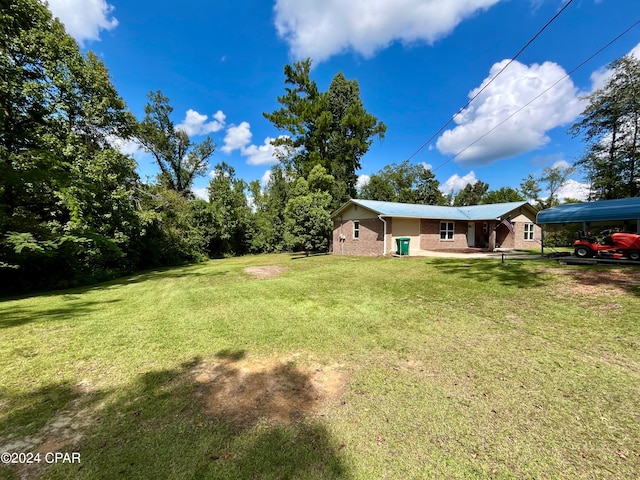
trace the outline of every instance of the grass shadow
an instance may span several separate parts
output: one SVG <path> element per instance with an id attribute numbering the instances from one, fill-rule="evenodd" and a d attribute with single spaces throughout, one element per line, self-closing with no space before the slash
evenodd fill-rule
<path id="1" fill-rule="evenodd" d="M 246 355 L 246 351 L 244 349 L 236 350 L 228 349 L 224 349 L 219 351 L 215 354 L 216 358 L 233 361 L 238 361 L 243 359 Z"/>
<path id="2" fill-rule="evenodd" d="M 162 267 L 141 271 L 115 279 L 103 282 L 75 287 L 55 290 L 29 292 L 22 294 L 4 296 L 0 295 L 0 305 L 4 302 L 29 298 L 67 296 L 80 295 L 87 292 L 99 290 L 107 290 L 144 282 L 195 277 L 214 277 L 227 275 L 228 271 L 209 272 L 205 273 L 196 271 L 203 266 L 199 263 L 185 266 Z"/>
<path id="3" fill-rule="evenodd" d="M 8 309 L 3 309 L 0 302 L 0 329 L 10 328 L 33 322 L 44 321 L 61 321 L 73 319 L 79 319 L 97 310 L 107 308 L 111 304 L 121 301 L 116 299 L 105 301 L 79 301 L 74 299 L 69 305 L 64 307 L 45 310 L 40 307 L 29 308 L 27 307 L 15 307 Z"/>
<path id="4" fill-rule="evenodd" d="M 536 288 L 546 284 L 547 280 L 542 273 L 527 267 L 527 265 L 521 261 L 507 260 L 503 263 L 501 259 L 471 259 L 462 261 L 440 258 L 434 258 L 427 261 L 430 265 L 437 266 L 439 272 L 456 276 L 480 283 L 492 282 L 496 281 L 506 286 L 521 288 Z"/>
<path id="5" fill-rule="evenodd" d="M 88 392 L 77 385 L 64 381 L 50 384 L 27 392 L 16 392 L 0 389 L 0 403 L 3 407 L 0 417 L 0 452 L 38 454 L 42 455 L 41 462 L 8 464 L 0 465 L 0 478 L 15 479 L 24 479 L 39 478 L 47 460 L 42 460 L 48 452 L 77 452 L 77 443 L 92 420 L 92 415 L 95 408 L 107 393 L 100 390 Z"/>
<path id="6" fill-rule="evenodd" d="M 197 356 L 174 369 L 148 371 L 140 374 L 133 383 L 121 391 L 114 393 L 114 397 L 85 431 L 85 437 L 68 451 L 82 451 L 82 464 L 54 464 L 47 472 L 47 479 L 122 478 L 311 479 L 349 479 L 350 475 L 339 446 L 323 423 L 298 411 L 304 403 L 318 397 L 308 375 L 291 364 L 277 365 L 262 365 L 259 371 L 246 371 L 246 361 L 241 369 L 235 364 L 245 357 L 245 351 L 223 350 L 216 355 L 220 360 L 207 363 Z"/>
<path id="7" fill-rule="evenodd" d="M 58 382 L 26 392 L 14 392 L 0 389 L 0 400 L 4 406 L 4 414 L 0 415 L 0 432 L 4 432 L 0 438 L 9 439 L 19 436 L 28 436 L 44 427 L 71 404 L 78 401 L 82 404 L 93 403 L 103 397 L 104 393 L 99 391 L 89 393 L 85 392 L 79 387 L 68 382 Z"/>

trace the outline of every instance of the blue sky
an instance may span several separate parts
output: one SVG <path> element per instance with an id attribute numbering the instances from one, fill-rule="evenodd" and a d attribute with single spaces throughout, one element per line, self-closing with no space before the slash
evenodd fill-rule
<path id="1" fill-rule="evenodd" d="M 566 133 L 586 104 L 579 98 L 606 80 L 606 64 L 632 51 L 640 57 L 640 25 L 634 28 L 597 57 L 561 81 L 564 76 L 640 18 L 639 0 L 575 0 L 440 136 L 415 153 L 453 114 L 566 4 L 567 0 L 195 0 L 179 3 L 156 0 L 49 0 L 50 8 L 85 50 L 93 50 L 103 59 L 121 96 L 135 115 L 141 120 L 148 91 L 160 90 L 172 101 L 174 122 L 187 131 L 196 143 L 209 134 L 219 146 L 210 163 L 228 162 L 245 181 L 266 179 L 275 160 L 269 140 L 285 133 L 275 129 L 261 114 L 278 109 L 277 96 L 284 94 L 284 65 L 310 56 L 314 62 L 312 77 L 324 91 L 339 70 L 349 79 L 359 80 L 364 107 L 387 125 L 385 140 L 375 142 L 362 160 L 362 181 L 388 164 L 411 160 L 431 167 L 446 194 L 481 179 L 495 189 L 505 186 L 517 187 L 527 174 L 539 175 L 544 168 L 578 159 L 585 145 Z M 121 148 L 136 158 L 142 178 L 153 178 L 158 171 L 150 157 L 131 144 Z M 553 88 L 485 137 L 487 132 L 556 82 Z M 582 178 L 576 174 L 564 194 L 579 198 Z M 193 189 L 202 196 L 209 178 L 198 178 Z"/>

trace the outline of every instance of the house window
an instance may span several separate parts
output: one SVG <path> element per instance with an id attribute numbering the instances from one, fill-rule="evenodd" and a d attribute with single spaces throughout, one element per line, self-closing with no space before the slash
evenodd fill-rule
<path id="1" fill-rule="evenodd" d="M 525 223 L 524 226 L 524 240 L 534 240 L 534 224 L 532 223 Z"/>
<path id="2" fill-rule="evenodd" d="M 483 233 L 488 233 L 488 222 L 483 222 Z"/>
<path id="3" fill-rule="evenodd" d="M 440 241 L 453 241 L 454 237 L 454 222 L 440 222 Z"/>
<path id="4" fill-rule="evenodd" d="M 359 232 L 360 224 L 359 220 L 354 220 L 353 223 L 353 239 L 355 240 L 359 239 Z"/>

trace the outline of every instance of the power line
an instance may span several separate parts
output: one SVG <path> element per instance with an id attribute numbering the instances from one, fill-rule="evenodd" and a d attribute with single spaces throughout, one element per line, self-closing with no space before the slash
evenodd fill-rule
<path id="1" fill-rule="evenodd" d="M 454 119 L 458 115 L 466 108 L 501 74 L 541 35 L 544 30 L 546 30 L 573 1 L 574 0 L 568 0 L 562 8 L 531 38 L 509 61 L 500 71 L 496 74 L 463 106 L 443 125 L 411 155 L 407 158 L 407 162 L 412 159 L 438 136 L 442 133 L 445 129 Z"/>
<path id="2" fill-rule="evenodd" d="M 633 23 L 633 24 L 579 64 L 550 86 L 511 114 L 507 117 L 461 150 L 430 171 L 434 172 L 456 158 L 484 138 L 494 131 L 531 104 L 552 89 L 561 82 L 581 68 L 634 28 L 640 24 L 640 19 Z"/>

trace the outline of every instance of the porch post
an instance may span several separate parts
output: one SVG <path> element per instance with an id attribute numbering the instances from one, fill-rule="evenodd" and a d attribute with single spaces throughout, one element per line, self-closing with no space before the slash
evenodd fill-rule
<path id="1" fill-rule="evenodd" d="M 490 235 L 489 236 L 489 249 L 493 251 L 496 247 L 496 231 L 497 227 L 496 223 L 492 221 L 493 222 L 489 222 Z"/>

